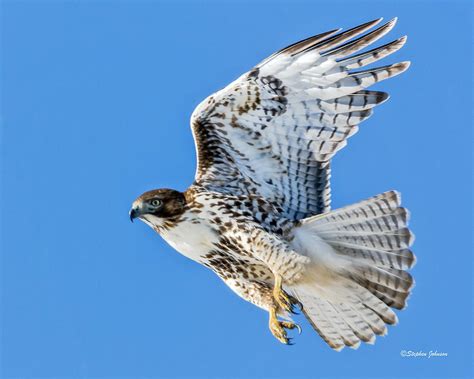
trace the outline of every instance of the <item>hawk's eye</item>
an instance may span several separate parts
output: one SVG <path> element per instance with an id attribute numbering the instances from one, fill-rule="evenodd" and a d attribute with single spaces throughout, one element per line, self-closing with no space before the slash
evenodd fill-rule
<path id="1" fill-rule="evenodd" d="M 162 204 L 161 200 L 157 199 L 153 199 L 151 202 L 151 206 L 152 205 L 156 207 L 160 206 Z"/>

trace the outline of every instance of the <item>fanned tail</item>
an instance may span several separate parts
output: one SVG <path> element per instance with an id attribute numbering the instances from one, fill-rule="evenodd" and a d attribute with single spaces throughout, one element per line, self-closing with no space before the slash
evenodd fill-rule
<path id="1" fill-rule="evenodd" d="M 294 248 L 310 257 L 312 262 L 301 281 L 291 288 L 295 296 L 302 302 L 306 316 L 315 329 L 332 348 L 339 350 L 346 346 L 357 348 L 361 340 L 368 343 L 373 343 L 376 335 L 384 335 L 388 332 L 385 324 L 397 324 L 397 317 L 391 308 L 400 309 L 406 307 L 407 299 L 414 284 L 412 276 L 407 272 L 415 263 L 415 257 L 410 249 L 414 239 L 413 235 L 407 227 L 409 212 L 400 206 L 401 202 L 400 195 L 395 191 L 390 191 L 356 204 L 302 220 L 299 226 L 294 229 Z"/>

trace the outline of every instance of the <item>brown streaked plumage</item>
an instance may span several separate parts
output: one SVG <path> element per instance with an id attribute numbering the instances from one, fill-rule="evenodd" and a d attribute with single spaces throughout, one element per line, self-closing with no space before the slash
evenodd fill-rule
<path id="1" fill-rule="evenodd" d="M 408 215 L 397 192 L 391 191 L 342 209 L 330 211 L 330 160 L 357 131 L 360 123 L 372 115 L 372 109 L 389 98 L 386 93 L 365 89 L 373 84 L 399 74 L 409 68 L 407 62 L 365 70 L 357 70 L 400 49 L 406 41 L 405 37 L 366 52 L 357 53 L 392 30 L 395 20 L 363 35 L 381 20 L 375 20 L 341 33 L 335 30 L 303 40 L 277 52 L 224 88 L 203 101 L 192 114 L 191 122 L 198 158 L 195 182 L 183 193 L 169 189 L 150 190 L 136 199 L 130 212 L 131 219 L 139 218 L 155 230 L 179 252 L 214 271 L 236 294 L 268 312 L 270 332 L 282 343 L 290 343 L 287 330 L 298 328 L 290 317 L 298 306 L 322 338 L 334 349 L 339 350 L 346 346 L 357 348 L 361 341 L 373 343 L 375 336 L 386 334 L 386 324 L 396 324 L 397 317 L 391 308 L 403 309 L 414 282 L 408 271 L 416 261 L 410 247 L 414 239 L 407 227 Z"/>

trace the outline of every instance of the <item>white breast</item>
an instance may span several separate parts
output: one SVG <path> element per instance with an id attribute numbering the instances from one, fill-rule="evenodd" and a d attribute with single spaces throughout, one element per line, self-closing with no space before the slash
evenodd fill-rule
<path id="1" fill-rule="evenodd" d="M 161 235 L 169 245 L 186 257 L 199 262 L 201 257 L 207 254 L 210 250 L 214 248 L 213 244 L 218 242 L 218 237 L 216 233 L 205 220 L 198 220 L 194 219 L 192 223 L 189 219 L 186 221 L 179 222 L 175 227 L 161 232 Z M 151 226 L 160 221 L 153 216 L 147 215 L 148 216 L 145 222 Z"/>

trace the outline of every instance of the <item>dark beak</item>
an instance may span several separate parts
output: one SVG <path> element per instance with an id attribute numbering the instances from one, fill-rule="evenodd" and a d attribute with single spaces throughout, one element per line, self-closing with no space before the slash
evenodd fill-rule
<path id="1" fill-rule="evenodd" d="M 138 212 L 137 209 L 133 208 L 129 211 L 129 214 L 130 220 L 133 224 L 133 220 L 138 216 Z"/>

